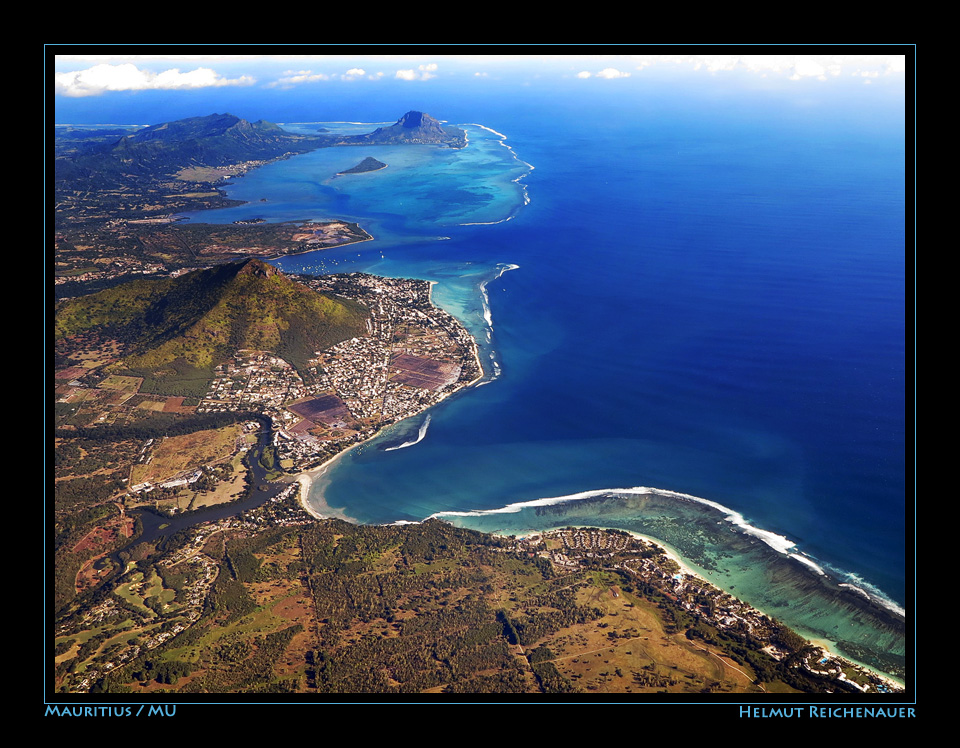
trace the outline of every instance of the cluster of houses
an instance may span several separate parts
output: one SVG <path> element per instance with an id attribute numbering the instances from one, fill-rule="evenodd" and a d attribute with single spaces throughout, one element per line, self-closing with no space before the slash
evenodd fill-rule
<path id="1" fill-rule="evenodd" d="M 384 278 L 363 273 L 350 273 L 328 276 L 323 276 L 308 280 L 306 284 L 319 291 L 353 299 L 365 305 L 371 312 L 371 336 L 382 341 L 393 356 L 403 353 L 430 360 L 459 363 L 476 360 L 476 345 L 472 336 L 456 318 L 432 303 L 430 282 L 421 280 Z M 468 372 L 473 379 L 480 373 L 478 368 Z"/>
<path id="2" fill-rule="evenodd" d="M 316 354 L 316 378 L 308 387 L 289 363 L 271 353 L 244 351 L 216 369 L 216 377 L 196 411 L 201 413 L 253 408 L 273 419 L 277 454 L 296 470 L 306 469 L 356 443 L 372 437 L 379 428 L 424 410 L 481 375 L 475 340 L 457 319 L 432 304 L 430 283 L 421 280 L 381 278 L 361 272 L 302 279 L 315 290 L 358 301 L 369 309 L 368 335 L 352 338 Z M 293 404 L 333 394 L 346 408 L 341 418 L 311 422 L 287 408 Z"/>
<path id="3" fill-rule="evenodd" d="M 287 402 L 303 397 L 307 391 L 300 376 L 292 366 L 283 359 L 270 353 L 244 351 L 239 353 L 230 361 L 216 367 L 214 379 L 206 395 L 197 408 L 197 412 L 211 412 L 254 408 L 252 409 L 280 408 Z"/>
<path id="4" fill-rule="evenodd" d="M 318 366 L 324 371 L 319 380 L 319 389 L 335 392 L 347 407 L 355 419 L 379 419 L 383 408 L 386 391 L 389 351 L 379 337 L 358 337 L 343 342 L 323 352 L 318 359 Z"/>
<path id="5" fill-rule="evenodd" d="M 67 275 L 56 275 L 54 280 L 56 286 L 70 282 L 77 282 L 113 279 L 129 275 L 150 275 L 166 271 L 165 266 L 159 263 L 146 263 L 131 259 L 117 259 L 95 270 L 91 270 L 86 272 Z"/>

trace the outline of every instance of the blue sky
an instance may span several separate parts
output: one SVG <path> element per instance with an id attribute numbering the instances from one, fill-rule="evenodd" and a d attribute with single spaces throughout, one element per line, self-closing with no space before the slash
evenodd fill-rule
<path id="1" fill-rule="evenodd" d="M 395 121 L 407 109 L 417 109 L 454 122 L 482 121 L 493 127 L 539 110 L 592 106 L 609 108 L 612 117 L 620 116 L 626 106 L 655 109 L 679 92 L 709 106 L 740 101 L 745 93 L 793 117 L 805 106 L 831 113 L 842 110 L 884 111 L 874 119 L 903 119 L 908 60 L 904 54 L 878 54 L 870 47 L 814 47 L 617 47 L 637 54 L 603 54 L 609 46 L 517 46 L 524 54 L 484 54 L 485 47 L 396 47 L 398 54 L 379 54 L 385 46 L 355 46 L 351 54 L 302 54 L 303 47 L 266 47 L 297 54 L 220 54 L 244 47 L 219 46 L 179 47 L 173 55 L 164 47 L 133 47 L 139 54 L 111 54 L 112 47 L 57 46 L 47 70 L 54 93 L 52 119 L 57 124 L 155 124 L 185 117 L 227 112 L 250 120 L 265 119 L 276 122 L 348 120 L 371 122 Z"/>
<path id="2" fill-rule="evenodd" d="M 100 96 L 113 92 L 155 90 L 188 90 L 228 87 L 294 88 L 341 82 L 368 82 L 427 83 L 431 81 L 510 80 L 521 84 L 567 79 L 604 81 L 654 75 L 667 71 L 686 71 L 708 75 L 746 73 L 762 78 L 793 80 L 815 79 L 823 81 L 849 79 L 868 85 L 905 72 L 906 63 L 904 55 L 860 54 L 756 54 L 726 53 L 721 46 L 716 53 L 689 53 L 679 46 L 674 54 L 595 55 L 591 54 L 551 55 L 552 46 L 543 46 L 544 54 L 528 55 L 460 54 L 430 54 L 428 49 L 416 55 L 369 55 L 359 46 L 355 55 L 305 55 L 155 54 L 118 55 L 82 53 L 57 55 L 54 65 L 56 94 L 68 97 Z"/>

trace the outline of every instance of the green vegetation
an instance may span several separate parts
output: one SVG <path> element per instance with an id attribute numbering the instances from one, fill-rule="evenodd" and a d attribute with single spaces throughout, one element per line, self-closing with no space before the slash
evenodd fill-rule
<path id="1" fill-rule="evenodd" d="M 315 352 L 362 333 L 365 329 L 366 310 L 358 304 L 325 296 L 287 278 L 272 267 L 255 259 L 156 281 L 135 281 L 59 304 L 56 312 L 55 335 L 57 341 L 92 330 L 112 336 L 128 350 L 121 366 L 114 367 L 117 372 L 144 377 L 143 392 L 200 396 L 212 376 L 212 368 L 238 349 L 270 350 L 302 370 Z"/>
<path id="2" fill-rule="evenodd" d="M 82 141 L 75 134 L 67 140 L 58 137 L 57 157 L 54 163 L 58 223 L 106 213 L 136 218 L 192 208 L 212 207 L 226 202 L 221 193 L 212 193 L 202 177 L 196 181 L 178 180 L 177 176 L 188 167 L 212 167 L 260 163 L 290 154 L 307 152 L 325 144 L 324 136 L 305 136 L 288 133 L 274 124 L 262 121 L 251 123 L 229 114 L 215 114 L 203 117 L 195 117 L 146 128 L 127 134 L 109 133 Z M 192 197 L 197 193 L 210 195 L 204 198 Z"/>
<path id="3" fill-rule="evenodd" d="M 181 531 L 136 563 L 112 588 L 92 593 L 59 620 L 57 679 L 68 691 L 81 677 L 95 683 L 92 692 L 140 692 L 164 684 L 181 693 L 296 693 L 303 694 L 526 693 L 813 693 L 838 689 L 837 681 L 804 668 L 809 645 L 776 621 L 748 628 L 717 628 L 695 612 L 682 609 L 654 584 L 655 579 L 672 580 L 660 571 L 645 582 L 626 568 L 663 555 L 645 546 L 622 544 L 618 552 L 588 556 L 579 570 L 547 568 L 523 543 L 461 529 L 433 520 L 410 526 L 358 526 L 337 520 L 311 521 L 292 498 L 245 514 L 246 529 L 213 532 L 201 547 L 192 541 L 195 531 Z M 99 626 L 76 626 L 71 615 L 85 615 L 96 612 Z M 777 660 L 765 650 L 772 644 L 781 650 Z M 163 560 L 175 552 L 180 559 L 175 565 Z M 164 640 L 164 632 L 180 632 Z"/>

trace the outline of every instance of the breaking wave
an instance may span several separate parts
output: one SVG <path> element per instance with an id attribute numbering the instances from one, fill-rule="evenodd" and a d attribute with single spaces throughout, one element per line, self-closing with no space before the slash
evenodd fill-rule
<path id="1" fill-rule="evenodd" d="M 384 451 L 393 451 L 409 447 L 419 443 L 424 439 L 431 421 L 431 415 L 429 413 L 419 428 L 416 438 L 392 447 L 385 448 Z"/>
<path id="2" fill-rule="evenodd" d="M 743 536 L 759 540 L 779 555 L 798 562 L 820 577 L 833 577 L 839 582 L 839 586 L 855 592 L 864 598 L 901 617 L 906 617 L 904 608 L 875 587 L 853 574 L 833 568 L 816 560 L 797 548 L 796 542 L 783 535 L 754 526 L 739 512 L 718 502 L 688 494 L 662 489 L 641 486 L 637 487 L 592 490 L 561 496 L 537 499 L 513 503 L 495 509 L 467 511 L 441 511 L 430 516 L 441 519 L 457 517 L 464 518 L 481 518 L 495 515 L 516 514 L 541 507 L 553 506 L 606 497 L 637 497 L 648 496 L 694 503 L 708 508 L 718 513 Z M 596 524 L 601 527 L 604 523 L 602 514 L 598 514 Z"/>

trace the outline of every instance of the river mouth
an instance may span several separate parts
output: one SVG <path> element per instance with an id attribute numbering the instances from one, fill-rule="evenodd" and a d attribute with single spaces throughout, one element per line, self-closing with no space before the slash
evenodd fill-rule
<path id="1" fill-rule="evenodd" d="M 111 561 L 117 569 L 125 569 L 130 549 L 140 544 L 158 546 L 178 532 L 202 524 L 236 516 L 246 511 L 258 508 L 277 496 L 289 486 L 289 481 L 271 482 L 266 479 L 267 471 L 260 463 L 260 455 L 264 447 L 272 443 L 272 430 L 269 418 L 255 417 L 261 424 L 256 443 L 248 451 L 247 467 L 250 472 L 250 488 L 243 497 L 235 501 L 191 511 L 171 514 L 144 507 L 128 510 L 128 514 L 136 518 L 140 532 L 126 544 L 98 561 L 94 568 L 105 569 Z"/>

